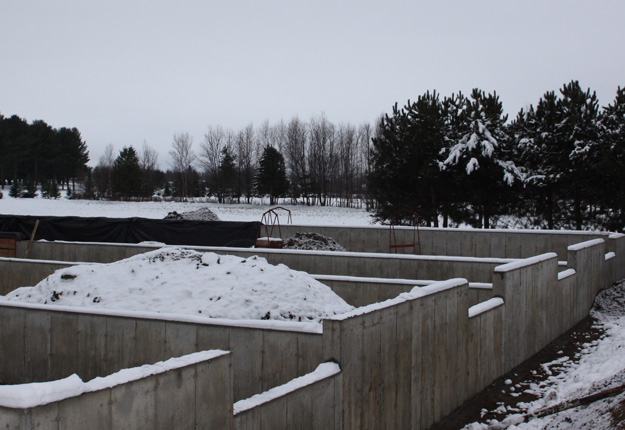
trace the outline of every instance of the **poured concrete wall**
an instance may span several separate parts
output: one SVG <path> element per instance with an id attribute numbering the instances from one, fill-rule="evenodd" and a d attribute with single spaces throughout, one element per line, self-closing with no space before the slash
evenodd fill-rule
<path id="1" fill-rule="evenodd" d="M 67 263 L 59 261 L 29 260 L 0 258 L 0 295 L 5 295 L 16 288 L 24 286 L 33 286 L 51 274 L 56 270 L 73 265 L 73 263 Z"/>
<path id="2" fill-rule="evenodd" d="M 245 257 L 256 255 L 265 258 L 272 264 L 284 264 L 293 269 L 315 274 L 386 278 L 421 279 L 441 280 L 456 277 L 464 277 L 473 282 L 492 282 L 492 269 L 511 260 L 495 258 L 453 257 L 359 253 L 349 253 L 287 250 L 210 247 L 192 247 L 199 251 L 234 255 Z M 34 259 L 108 263 L 156 249 L 158 246 L 148 247 L 144 246 L 115 244 L 38 242 L 33 245 L 29 256 Z"/>
<path id="3" fill-rule="evenodd" d="M 71 430 L 82 429 L 98 430 L 123 429 L 187 429 L 208 428 L 233 429 L 231 357 L 229 353 L 209 360 L 171 370 L 124 383 L 108 388 L 40 406 L 24 409 L 0 407 L 0 421 L 2 428 L 13 429 Z"/>
<path id="4" fill-rule="evenodd" d="M 413 287 L 428 285 L 436 281 L 431 280 L 405 279 L 333 275 L 318 274 L 314 277 L 332 288 L 334 292 L 352 306 L 359 307 L 393 298 L 402 293 L 410 291 Z M 57 270 L 76 264 L 87 264 L 85 263 L 71 263 L 59 261 L 24 259 L 8 259 L 0 258 L 0 295 L 5 295 L 18 287 L 35 285 Z M 470 283 L 470 303 L 473 304 L 491 297 L 491 283 Z M 491 270 L 496 266 L 491 259 L 479 262 L 477 272 L 481 273 L 478 277 L 485 277 L 484 268 Z M 399 260 L 398 265 L 414 263 L 414 258 L 408 256 L 409 260 Z M 315 259 L 316 255 L 298 253 L 299 257 Z M 368 261 L 376 261 L 376 257 L 374 257 Z M 419 271 L 423 273 L 431 273 L 431 271 Z M 323 265 L 317 269 L 324 269 Z M 448 260 L 445 264 L 449 264 Z"/>
<path id="5" fill-rule="evenodd" d="M 200 322 L 186 322 L 100 314 L 91 314 L 86 311 L 59 311 L 52 308 L 40 309 L 3 303 L 0 308 L 0 382 L 4 384 L 39 382 L 60 379 L 76 373 L 85 381 L 124 369 L 208 349 L 230 350 L 233 356 L 232 366 L 235 377 L 233 392 L 235 400 L 245 398 L 314 370 L 321 358 L 321 335 L 313 333 L 209 324 Z"/>
<path id="6" fill-rule="evenodd" d="M 467 384 L 468 338 L 469 331 L 468 308 L 468 283 L 464 280 L 444 282 L 423 288 L 421 297 L 397 299 L 363 308 L 355 313 L 324 320 L 324 356 L 337 358 L 343 372 L 343 421 L 345 429 L 377 428 L 426 428 L 462 403 L 470 393 Z"/>
<path id="7" fill-rule="evenodd" d="M 234 415 L 234 430 L 241 430 L 308 429 L 313 430 L 342 430 L 342 373 L 337 374 L 321 380 L 314 381 L 294 391 L 288 392 L 278 397 Z"/>
<path id="8" fill-rule="evenodd" d="M 547 345 L 551 341 L 587 316 L 597 293 L 602 289 L 611 286 L 612 280 L 604 277 L 607 264 L 605 258 L 605 244 L 601 238 L 569 247 L 568 261 L 575 273 L 567 277 L 558 276 L 557 254 L 550 253 L 531 258 L 523 262 L 506 264 L 495 269 L 496 275 L 493 287 L 493 295 L 504 299 L 506 306 L 504 325 L 504 369 L 508 371 Z"/>
<path id="9" fill-rule="evenodd" d="M 7 428 L 30 429 L 71 429 L 150 428 L 159 429 L 232 428 L 230 380 L 229 359 L 218 359 L 178 369 L 116 386 L 112 388 L 90 393 L 42 406 L 23 410 L 0 408 L 0 416 Z M 219 389 L 212 385 L 221 381 Z"/>
<path id="10" fill-rule="evenodd" d="M 383 303 L 367 306 L 350 313 L 325 320 L 323 337 L 324 359 L 334 358 L 340 363 L 343 373 L 343 420 L 345 429 L 376 428 L 428 428 L 478 392 L 495 379 L 530 357 L 587 315 L 595 295 L 599 289 L 609 287 L 611 282 L 603 276 L 606 264 L 604 240 L 595 240 L 568 248 L 574 268 L 558 274 L 558 255 L 550 253 L 498 267 L 490 301 L 499 300 L 503 303 L 469 317 L 469 288 L 466 280 L 446 281 L 427 286 Z"/>
<path id="11" fill-rule="evenodd" d="M 548 252 L 557 252 L 559 260 L 567 260 L 567 246 L 597 238 L 621 238 L 625 236 L 617 233 L 562 230 L 525 230 L 491 229 L 420 228 L 417 236 L 411 227 L 395 227 L 396 243 L 411 243 L 420 242 L 418 254 L 449 256 L 509 258 L 524 258 Z M 283 237 L 291 236 L 298 232 L 316 232 L 332 238 L 342 245 L 350 252 L 390 253 L 390 229 L 384 226 L 373 226 L 367 227 L 283 225 L 281 229 Z M 154 248 L 149 246 L 124 244 L 120 246 L 124 249 L 101 249 L 96 257 L 85 248 L 82 255 L 72 248 L 70 243 L 65 246 L 55 246 L 54 255 L 38 249 L 37 241 L 27 257 L 31 258 L 74 261 L 113 262 Z M 22 258 L 26 256 L 27 240 L 17 243 L 17 255 Z M 400 253 L 413 253 L 411 248 L 395 250 Z M 615 251 L 616 245 L 609 244 L 608 250 Z M 132 250 L 130 246 L 144 249 L 136 252 Z M 622 239 L 619 246 L 625 247 Z M 625 276 L 625 268 L 621 277 Z"/>
<path id="12" fill-rule="evenodd" d="M 569 268 L 563 272 L 558 265 L 561 255 L 549 253 L 519 261 L 510 262 L 493 269 L 493 289 L 483 288 L 482 298 L 503 298 L 503 304 L 469 315 L 469 307 L 480 298 L 472 298 L 467 280 L 455 280 L 434 284 L 392 300 L 358 309 L 351 313 L 324 320 L 322 336 L 306 333 L 296 340 L 277 331 L 271 344 L 265 345 L 264 337 L 249 333 L 224 332 L 206 333 L 214 347 L 233 350 L 238 345 L 247 345 L 233 354 L 234 366 L 238 357 L 247 357 L 242 367 L 234 370 L 235 386 L 239 375 L 249 381 L 265 377 L 254 370 L 271 360 L 306 373 L 322 360 L 336 360 L 342 368 L 342 420 L 344 429 L 379 428 L 428 428 L 492 381 L 532 355 L 587 315 L 596 292 L 610 285 L 618 270 L 625 265 L 625 252 L 621 253 L 623 237 L 609 239 L 608 248 L 603 240 L 593 240 L 567 247 L 565 258 Z M 188 324 L 177 322 L 172 329 L 153 327 L 147 321 L 141 336 L 133 333 L 132 324 L 119 321 L 115 331 L 126 332 L 129 339 L 161 339 L 150 343 L 162 352 L 162 331 L 182 345 L 200 344 L 202 328 L 189 329 Z M 0 306 L 0 334 L 2 341 L 20 343 L 21 317 L 4 319 Z M 254 394 L 293 378 L 281 372 L 278 383 L 256 383 Z M 309 360 L 313 364 L 299 364 L 309 350 L 321 354 Z M 55 323 L 50 319 L 50 325 L 64 325 L 71 333 L 74 324 L 61 318 Z M 47 324 L 46 319 L 31 328 L 33 332 L 41 331 Z M 385 261 L 409 261 L 412 257 L 386 257 Z M 606 261 L 606 250 L 615 252 L 615 258 Z M 116 350 L 124 354 L 123 341 Z M 252 426 L 260 425 L 259 421 L 252 420 Z M 276 414 L 284 409 L 276 406 Z M 276 358 L 274 351 L 282 352 Z M 340 254 L 332 254 L 336 260 Z"/>
<path id="13" fill-rule="evenodd" d="M 608 234 L 603 232 L 493 229 L 488 230 L 474 229 L 436 228 L 420 227 L 417 235 L 412 227 L 394 227 L 396 240 L 392 243 L 405 244 L 420 241 L 421 255 L 437 255 L 477 257 L 524 258 L 547 252 L 556 252 L 561 260 L 566 260 L 568 246 L 577 243 L 597 238 L 607 238 Z M 364 252 L 385 253 L 390 251 L 391 236 L 389 227 L 383 226 L 366 227 L 281 225 L 282 237 L 291 236 L 298 232 L 316 232 L 332 238 L 352 252 Z M 399 252 L 412 252 L 412 249 L 400 249 Z"/>

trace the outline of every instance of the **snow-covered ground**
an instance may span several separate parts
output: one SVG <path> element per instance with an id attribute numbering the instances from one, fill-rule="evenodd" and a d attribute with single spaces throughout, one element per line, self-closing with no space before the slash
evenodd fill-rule
<path id="1" fill-rule="evenodd" d="M 170 212 L 190 212 L 206 206 L 217 215 L 222 221 L 260 221 L 263 213 L 273 206 L 258 204 L 232 204 L 173 202 L 131 202 L 76 200 L 69 200 L 64 197 L 58 200 L 38 198 L 30 199 L 8 197 L 8 188 L 5 186 L 4 196 L 0 201 L 0 215 L 69 216 L 123 218 L 136 217 L 162 219 Z M 333 206 L 280 205 L 291 211 L 292 220 L 293 224 L 310 225 L 343 225 L 356 226 L 371 225 L 373 220 L 369 213 L 362 209 L 345 208 Z M 286 224 L 286 212 L 282 212 L 280 220 L 281 224 Z"/>
<path id="2" fill-rule="evenodd" d="M 271 265 L 263 258 L 255 256 L 247 258 L 170 247 L 166 247 L 110 264 L 83 264 L 59 270 L 33 287 L 22 287 L 7 294 L 6 299 L 10 301 L 44 304 L 183 314 L 226 319 L 244 320 L 255 319 L 303 322 L 319 322 L 324 318 L 354 309 L 326 286 L 304 272 L 292 270 L 284 265 Z"/>
<path id="3" fill-rule="evenodd" d="M 573 357 L 563 356 L 553 361 L 540 365 L 549 376 L 545 380 L 538 382 L 527 381 L 508 386 L 508 401 L 499 405 L 497 412 L 507 412 L 508 416 L 503 419 L 468 424 L 464 430 L 508 429 L 523 430 L 548 429 L 625 429 L 625 327 L 625 281 L 621 281 L 618 285 L 599 293 L 591 314 L 596 321 L 595 326 L 605 333 L 601 338 L 584 344 L 578 355 Z M 567 409 L 564 409 L 574 405 L 575 401 L 599 393 L 609 393 L 609 397 Z M 537 400 L 528 403 L 515 401 L 521 390 L 537 397 Z M 615 393 L 607 390 L 620 387 Z M 555 366 L 560 370 L 551 372 Z M 560 413 L 550 413 L 562 409 Z"/>

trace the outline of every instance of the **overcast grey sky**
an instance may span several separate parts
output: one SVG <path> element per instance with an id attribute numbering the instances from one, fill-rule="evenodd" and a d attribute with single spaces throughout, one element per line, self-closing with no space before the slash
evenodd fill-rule
<path id="1" fill-rule="evenodd" d="M 269 120 L 271 124 L 297 116 L 305 120 L 323 112 L 331 122 L 370 123 L 381 114 L 433 88 L 445 95 L 478 87 L 488 92 L 498 91 L 506 111 L 513 118 L 521 107 L 536 103 L 546 90 L 557 90 L 574 78 L 597 92 L 601 105 L 612 103 L 618 86 L 625 86 L 625 0 L 427 1 L 286 1 L 94 0 L 0 0 L 0 113 L 6 116 L 15 114 L 30 121 L 41 118 L 54 127 L 77 127 L 86 140 L 94 166 L 108 142 L 118 151 L 129 144 L 139 149 L 144 139 L 159 152 L 159 162 L 166 169 L 173 133 L 190 132 L 197 148 L 209 124 L 235 129 Z"/>

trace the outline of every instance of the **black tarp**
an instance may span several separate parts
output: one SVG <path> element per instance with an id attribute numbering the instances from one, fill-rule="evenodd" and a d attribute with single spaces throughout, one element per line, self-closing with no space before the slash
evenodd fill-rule
<path id="1" fill-rule="evenodd" d="M 97 217 L 91 218 L 77 217 L 27 216 L 0 215 L 0 232 L 18 232 L 29 238 L 38 219 L 40 221 L 34 240 L 93 242 L 124 243 L 137 243 L 145 241 L 154 241 L 172 245 L 253 247 L 261 222 L 192 221 L 188 220 L 168 220 L 137 218 L 109 218 Z"/>

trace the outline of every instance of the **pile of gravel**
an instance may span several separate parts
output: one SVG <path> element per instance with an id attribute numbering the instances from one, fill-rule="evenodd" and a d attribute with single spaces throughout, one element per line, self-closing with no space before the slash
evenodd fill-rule
<path id="1" fill-rule="evenodd" d="M 175 211 L 168 213 L 164 219 L 173 220 L 184 220 L 207 221 L 220 221 L 219 217 L 213 212 L 207 208 L 201 208 L 194 211 L 179 213 Z"/>
<path id="2" fill-rule="evenodd" d="M 331 238 L 322 235 L 317 233 L 300 233 L 295 233 L 295 235 L 284 240 L 283 245 L 284 249 L 314 250 L 327 251 L 336 251 L 343 252 L 347 251 L 346 249 Z"/>

